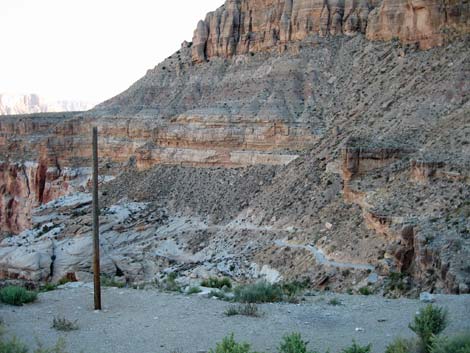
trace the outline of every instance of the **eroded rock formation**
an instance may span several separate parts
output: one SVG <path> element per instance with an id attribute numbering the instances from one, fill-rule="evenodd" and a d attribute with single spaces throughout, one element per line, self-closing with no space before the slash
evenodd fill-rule
<path id="1" fill-rule="evenodd" d="M 310 35 L 351 35 L 362 33 L 372 40 L 389 40 L 396 38 L 405 43 L 418 43 L 424 50 L 441 44 L 452 35 L 468 33 L 470 9 L 468 3 L 460 1 L 428 0 L 407 1 L 403 0 L 348 0 L 344 1 L 332 0 L 315 0 L 311 1 L 301 0 L 272 0 L 268 1 L 254 0 L 227 0 L 225 4 L 214 12 L 209 13 L 204 21 L 200 21 L 194 33 L 192 54 L 194 62 L 202 62 L 213 57 L 230 57 L 234 55 L 253 53 L 277 47 L 281 49 L 287 42 L 303 40 Z"/>
<path id="2" fill-rule="evenodd" d="M 369 17 L 367 32 L 367 37 L 372 40 L 390 40 L 394 38 L 398 38 L 405 43 L 418 43 L 421 49 L 427 49 L 444 44 L 445 40 L 462 33 L 468 33 L 469 29 L 470 5 L 466 2 L 455 0 L 448 1 L 436 0 L 384 0 L 381 6 L 374 10 Z"/>
<path id="3" fill-rule="evenodd" d="M 302 0 L 288 0 L 284 1 L 276 0 L 264 1 L 228 0 L 225 4 L 214 12 L 209 13 L 204 21 L 199 22 L 193 38 L 193 61 L 200 62 L 215 56 L 228 57 L 235 55 L 262 51 L 294 41 L 302 40 L 311 34 L 330 35 L 365 33 L 369 13 L 376 4 L 376 0 L 347 1 L 325 0 L 306 1 Z"/>

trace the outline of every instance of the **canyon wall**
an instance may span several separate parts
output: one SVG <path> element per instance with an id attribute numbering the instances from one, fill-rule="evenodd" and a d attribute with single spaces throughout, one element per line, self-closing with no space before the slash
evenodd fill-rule
<path id="1" fill-rule="evenodd" d="M 91 125 L 99 128 L 99 146 L 100 172 L 105 180 L 117 174 L 123 166 L 131 164 L 143 171 L 159 164 L 180 165 L 202 167 L 244 167 L 252 165 L 285 165 L 298 157 L 297 152 L 312 144 L 316 138 L 297 125 L 290 126 L 281 122 L 238 120 L 231 121 L 218 118 L 181 117 L 168 122 L 149 119 L 136 119 L 115 117 L 96 120 L 87 117 L 63 114 L 55 116 L 8 116 L 0 119 L 0 151 L 2 158 L 0 165 L 0 232 L 17 234 L 31 226 L 31 215 L 32 209 L 61 196 L 74 192 L 88 190 L 91 173 L 90 165 L 91 145 Z"/>
<path id="2" fill-rule="evenodd" d="M 470 3 L 457 0 L 446 1 L 440 0 L 384 0 L 381 6 L 374 10 L 369 17 L 367 32 L 367 38 L 371 40 L 389 40 L 396 38 L 405 43 L 418 43 L 421 49 L 427 49 L 444 44 L 448 40 L 459 34 L 468 33 L 469 29 L 470 7 Z"/>
<path id="3" fill-rule="evenodd" d="M 469 214 L 470 136 L 469 64 L 468 25 L 468 8 L 466 2 L 442 1 L 301 1 L 230 1 L 199 23 L 193 44 L 185 42 L 179 50 L 154 68 L 124 92 L 85 113 L 0 117 L 0 228 L 7 237 L 0 243 L 0 276 L 57 281 L 70 272 L 85 277 L 90 272 L 89 251 L 90 227 L 89 186 L 92 125 L 99 128 L 99 151 L 105 240 L 104 271 L 108 274 L 124 273 L 128 281 L 154 281 L 171 269 L 190 278 L 224 275 L 248 281 L 267 273 L 278 279 L 308 279 L 315 287 L 342 290 L 370 285 L 382 291 L 396 274 L 407 279 L 406 288 L 465 294 L 469 289 L 470 229 Z"/>
<path id="4" fill-rule="evenodd" d="M 359 33 L 366 34 L 370 40 L 389 40 L 396 38 L 405 43 L 418 43 L 423 50 L 443 44 L 446 39 L 457 34 L 468 33 L 470 9 L 468 3 L 456 0 L 451 1 L 437 0 L 348 0 L 344 1 L 330 0 L 315 0 L 311 1 L 299 0 L 227 0 L 225 4 L 214 12 L 209 13 L 204 20 L 199 22 L 194 33 L 192 54 L 194 62 L 201 62 L 214 57 L 229 57 L 242 54 L 253 53 L 274 48 L 284 49 L 283 45 L 289 42 L 302 40 L 311 35 L 353 35 Z"/>

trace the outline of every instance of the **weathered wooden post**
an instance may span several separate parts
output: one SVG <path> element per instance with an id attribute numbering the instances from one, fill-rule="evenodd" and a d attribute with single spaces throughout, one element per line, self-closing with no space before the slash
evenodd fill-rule
<path id="1" fill-rule="evenodd" d="M 92 141 L 93 147 L 93 174 L 92 178 L 93 186 L 93 233 L 94 255 L 93 260 L 94 282 L 94 302 L 95 310 L 101 310 L 101 296 L 100 273 L 100 253 L 99 230 L 99 211 L 98 188 L 98 132 L 97 127 L 93 127 Z"/>

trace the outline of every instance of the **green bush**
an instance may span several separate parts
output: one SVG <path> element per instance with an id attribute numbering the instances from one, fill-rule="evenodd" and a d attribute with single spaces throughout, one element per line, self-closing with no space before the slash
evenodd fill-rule
<path id="1" fill-rule="evenodd" d="M 451 338 L 434 338 L 431 347 L 431 353 L 470 353 L 470 332 L 458 335 Z"/>
<path id="2" fill-rule="evenodd" d="M 20 306 L 26 303 L 34 302 L 37 298 L 37 293 L 35 292 L 29 291 L 22 287 L 16 286 L 8 286 L 0 289 L 0 301 L 7 304 L 13 305 Z"/>
<path id="3" fill-rule="evenodd" d="M 51 291 L 56 290 L 58 286 L 57 284 L 50 283 L 46 283 L 40 287 L 40 292 L 47 292 Z"/>
<path id="4" fill-rule="evenodd" d="M 389 290 L 396 290 L 401 291 L 405 290 L 405 281 L 404 283 L 405 274 L 396 272 L 392 272 L 389 276 L 388 287 Z"/>
<path id="5" fill-rule="evenodd" d="M 358 345 L 354 340 L 353 343 L 350 347 L 345 348 L 340 352 L 345 353 L 370 353 L 371 351 L 371 344 L 370 344 L 366 346 L 362 346 Z"/>
<path id="6" fill-rule="evenodd" d="M 372 293 L 372 292 L 369 287 L 365 286 L 366 287 L 362 287 L 359 289 L 359 293 L 363 295 L 371 295 Z"/>
<path id="7" fill-rule="evenodd" d="M 10 339 L 12 340 L 5 341 L 2 339 L 0 339 L 0 353 L 27 353 L 28 351 L 27 347 L 22 343 L 15 338 Z"/>
<path id="8" fill-rule="evenodd" d="M 283 293 L 280 286 L 271 284 L 265 281 L 262 281 L 257 283 L 239 287 L 235 288 L 235 301 L 246 303 L 258 303 L 277 302 L 282 301 L 283 297 Z"/>
<path id="9" fill-rule="evenodd" d="M 232 333 L 231 335 L 224 338 L 221 343 L 217 343 L 216 346 L 215 350 L 211 349 L 210 348 L 209 353 L 249 353 L 250 351 L 250 345 L 247 343 L 238 343 L 234 340 L 234 336 Z"/>
<path id="10" fill-rule="evenodd" d="M 337 306 L 342 305 L 342 302 L 337 298 L 333 298 L 329 300 L 328 304 L 330 305 Z"/>
<path id="11" fill-rule="evenodd" d="M 215 288 L 220 289 L 224 287 L 231 288 L 232 288 L 232 284 L 229 278 L 224 278 L 220 279 L 215 277 L 211 277 L 201 282 L 201 286 L 209 288 Z"/>
<path id="12" fill-rule="evenodd" d="M 441 333 L 446 327 L 448 323 L 448 313 L 444 308 L 440 307 L 436 307 L 431 304 L 423 309 L 418 315 L 416 315 L 413 322 L 409 324 L 409 328 L 416 333 L 420 340 L 423 348 L 425 352 L 429 352 L 433 337 Z"/>
<path id="13" fill-rule="evenodd" d="M 164 286 L 161 288 L 167 291 L 180 292 L 181 292 L 181 286 L 176 282 L 177 276 L 178 275 L 174 272 L 172 272 L 168 274 L 166 279 L 163 281 L 162 285 Z"/>
<path id="14" fill-rule="evenodd" d="M 281 288 L 284 294 L 289 297 L 292 297 L 297 295 L 306 289 L 307 289 L 310 283 L 308 280 L 304 280 L 306 281 L 296 281 L 284 283 L 281 284 Z"/>
<path id="15" fill-rule="evenodd" d="M 25 345 L 15 337 L 9 340 L 5 340 L 3 336 L 4 328 L 0 325 L 0 353 L 28 353 L 29 351 L 26 345 Z M 49 348 L 45 348 L 39 340 L 37 343 L 37 348 L 32 352 L 37 353 L 67 353 L 66 346 L 65 342 L 63 338 L 59 338 L 57 342 L 54 346 Z"/>
<path id="16" fill-rule="evenodd" d="M 100 278 L 100 282 L 103 287 L 109 287 L 124 288 L 126 285 L 126 283 L 116 281 L 114 278 L 105 275 L 101 275 Z"/>
<path id="17" fill-rule="evenodd" d="M 201 293 L 203 291 L 198 287 L 191 287 L 187 290 L 187 294 L 189 295 Z"/>
<path id="18" fill-rule="evenodd" d="M 415 344 L 412 341 L 399 338 L 395 339 L 392 343 L 387 346 L 385 353 L 414 353 L 416 350 Z"/>
<path id="19" fill-rule="evenodd" d="M 283 337 L 282 341 L 278 349 L 278 353 L 315 353 L 309 351 L 307 347 L 308 343 L 302 339 L 300 333 L 293 333 Z"/>

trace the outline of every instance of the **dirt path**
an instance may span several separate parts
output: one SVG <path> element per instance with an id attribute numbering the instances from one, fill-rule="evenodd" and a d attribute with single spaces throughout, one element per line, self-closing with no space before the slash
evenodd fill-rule
<path id="1" fill-rule="evenodd" d="M 307 297 L 303 304 L 268 304 L 260 306 L 266 315 L 260 318 L 240 317 L 226 317 L 223 313 L 228 303 L 203 297 L 160 293 L 153 290 L 141 290 L 106 288 L 103 293 L 104 311 L 96 314 L 92 309 L 93 296 L 90 288 L 83 287 L 74 289 L 67 289 L 41 294 L 37 303 L 20 307 L 0 305 L 0 315 L 7 329 L 7 335 L 15 335 L 34 347 L 37 339 L 50 346 L 63 335 L 71 352 L 100 353 L 124 353 L 133 352 L 148 353 L 165 352 L 200 353 L 211 348 L 226 335 L 233 332 L 237 339 L 251 342 L 254 350 L 268 352 L 275 352 L 282 335 L 295 331 L 300 332 L 310 343 L 310 347 L 324 352 L 328 347 L 334 353 L 349 345 L 353 339 L 360 343 L 373 343 L 373 352 L 383 352 L 387 343 L 397 336 L 413 336 L 407 326 L 418 309 L 424 305 L 418 301 L 409 299 L 391 300 L 373 296 L 356 296 L 325 294 L 321 296 Z M 451 324 L 447 331 L 451 333 L 470 329 L 470 296 L 437 296 L 437 303 L 449 309 Z M 70 320 L 78 320 L 79 330 L 60 335 L 50 326 L 54 315 L 61 315 Z M 327 303 L 333 297 L 340 299 L 344 305 L 334 306 Z"/>

